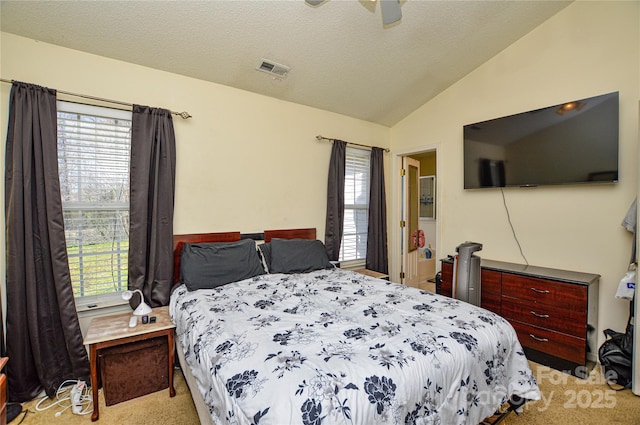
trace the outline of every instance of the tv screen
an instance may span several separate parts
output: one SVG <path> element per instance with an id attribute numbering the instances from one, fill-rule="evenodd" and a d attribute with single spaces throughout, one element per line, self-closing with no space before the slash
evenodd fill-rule
<path id="1" fill-rule="evenodd" d="M 498 187 L 523 187 L 549 185 L 590 183 L 609 183 L 618 181 L 618 155 L 619 99 L 618 92 L 588 98 L 464 126 L 464 189 Z"/>

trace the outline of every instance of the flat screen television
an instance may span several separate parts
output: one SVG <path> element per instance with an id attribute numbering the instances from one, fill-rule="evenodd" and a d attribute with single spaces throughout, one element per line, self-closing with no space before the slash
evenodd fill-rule
<path id="1" fill-rule="evenodd" d="M 528 187 L 548 185 L 562 185 L 592 183 L 612 183 L 618 181 L 619 94 L 615 92 L 588 98 L 464 126 L 464 189 L 500 187 Z"/>

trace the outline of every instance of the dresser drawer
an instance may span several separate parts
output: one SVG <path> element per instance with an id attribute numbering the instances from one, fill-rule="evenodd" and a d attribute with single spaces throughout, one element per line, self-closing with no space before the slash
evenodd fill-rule
<path id="1" fill-rule="evenodd" d="M 518 298 L 533 303 L 537 303 L 560 307 L 564 311 L 577 310 L 586 311 L 587 307 L 587 287 L 582 285 L 571 284 L 543 279 L 503 273 L 502 278 L 502 293 L 504 297 Z"/>
<path id="2" fill-rule="evenodd" d="M 486 308 L 499 314 L 499 306 L 500 302 L 499 298 L 502 290 L 501 287 L 501 272 L 491 270 L 481 269 L 481 283 L 482 307 Z M 451 297 L 452 295 L 453 267 L 453 263 L 443 262 L 441 269 L 441 294 Z M 485 299 L 486 293 L 493 293 L 490 295 Z"/>
<path id="3" fill-rule="evenodd" d="M 453 268 L 453 263 L 442 262 L 441 269 L 441 287 L 440 294 L 450 297 L 452 296 L 452 290 Z"/>
<path id="4" fill-rule="evenodd" d="M 522 346 L 534 349 L 575 363 L 584 364 L 586 360 L 586 339 L 572 336 L 540 328 L 527 324 L 511 320 L 510 322 L 516 331 L 520 342 Z"/>
<path id="5" fill-rule="evenodd" d="M 502 300 L 500 294 L 497 294 L 485 292 L 483 287 L 481 294 L 481 307 L 491 311 L 501 316 L 501 306 Z"/>
<path id="6" fill-rule="evenodd" d="M 567 334 L 580 338 L 586 338 L 587 316 L 586 310 L 569 310 L 543 304 L 537 304 L 533 305 L 525 303 L 520 300 L 503 297 L 501 309 L 501 314 L 507 319 L 511 321 L 516 321 Z"/>
<path id="7" fill-rule="evenodd" d="M 501 277 L 502 273 L 497 271 L 481 269 L 481 307 L 482 307 L 500 315 L 501 313 L 501 283 L 502 279 Z"/>
<path id="8" fill-rule="evenodd" d="M 483 293 L 488 292 L 496 294 L 502 294 L 502 273 L 497 271 L 481 269 L 481 289 Z"/>

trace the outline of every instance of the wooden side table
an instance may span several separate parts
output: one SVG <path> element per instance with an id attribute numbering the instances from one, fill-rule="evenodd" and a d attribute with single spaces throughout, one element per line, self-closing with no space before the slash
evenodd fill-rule
<path id="1" fill-rule="evenodd" d="M 364 268 L 363 269 L 359 269 L 353 270 L 355 272 L 372 277 L 386 280 L 390 280 L 388 274 L 385 274 L 371 270 Z"/>
<path id="2" fill-rule="evenodd" d="M 168 306 L 154 308 L 149 317 L 156 316 L 156 323 L 142 324 L 140 319 L 135 327 L 129 328 L 129 320 L 133 314 L 127 313 L 98 317 L 93 319 L 90 324 L 84 341 L 84 345 L 89 345 L 92 393 L 93 397 L 93 412 L 90 420 L 95 421 L 99 420 L 98 396 L 98 357 L 100 350 L 107 348 L 162 336 L 166 336 L 168 343 L 168 361 L 169 393 L 170 397 L 175 397 L 175 391 L 173 383 L 174 359 L 174 332 L 175 326 L 170 319 Z"/>
<path id="3" fill-rule="evenodd" d="M 7 385 L 6 376 L 3 372 L 0 375 L 0 425 L 6 425 L 7 421 Z M 4 368 L 8 360 L 7 356 L 0 358 L 0 371 Z"/>

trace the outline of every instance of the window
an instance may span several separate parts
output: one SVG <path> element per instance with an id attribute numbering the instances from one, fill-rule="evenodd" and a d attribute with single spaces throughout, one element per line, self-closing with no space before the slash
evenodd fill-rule
<path id="1" fill-rule="evenodd" d="M 366 259 L 368 224 L 369 193 L 370 177 L 370 151 L 360 149 L 346 148 L 345 180 L 345 199 L 343 235 L 340 252 L 340 262 L 360 260 L 361 264 Z"/>
<path id="2" fill-rule="evenodd" d="M 59 177 L 67 247 L 73 290 L 75 298 L 100 297 L 127 289 L 129 213 L 129 175 L 131 132 L 131 112 L 58 101 L 57 116 Z"/>

